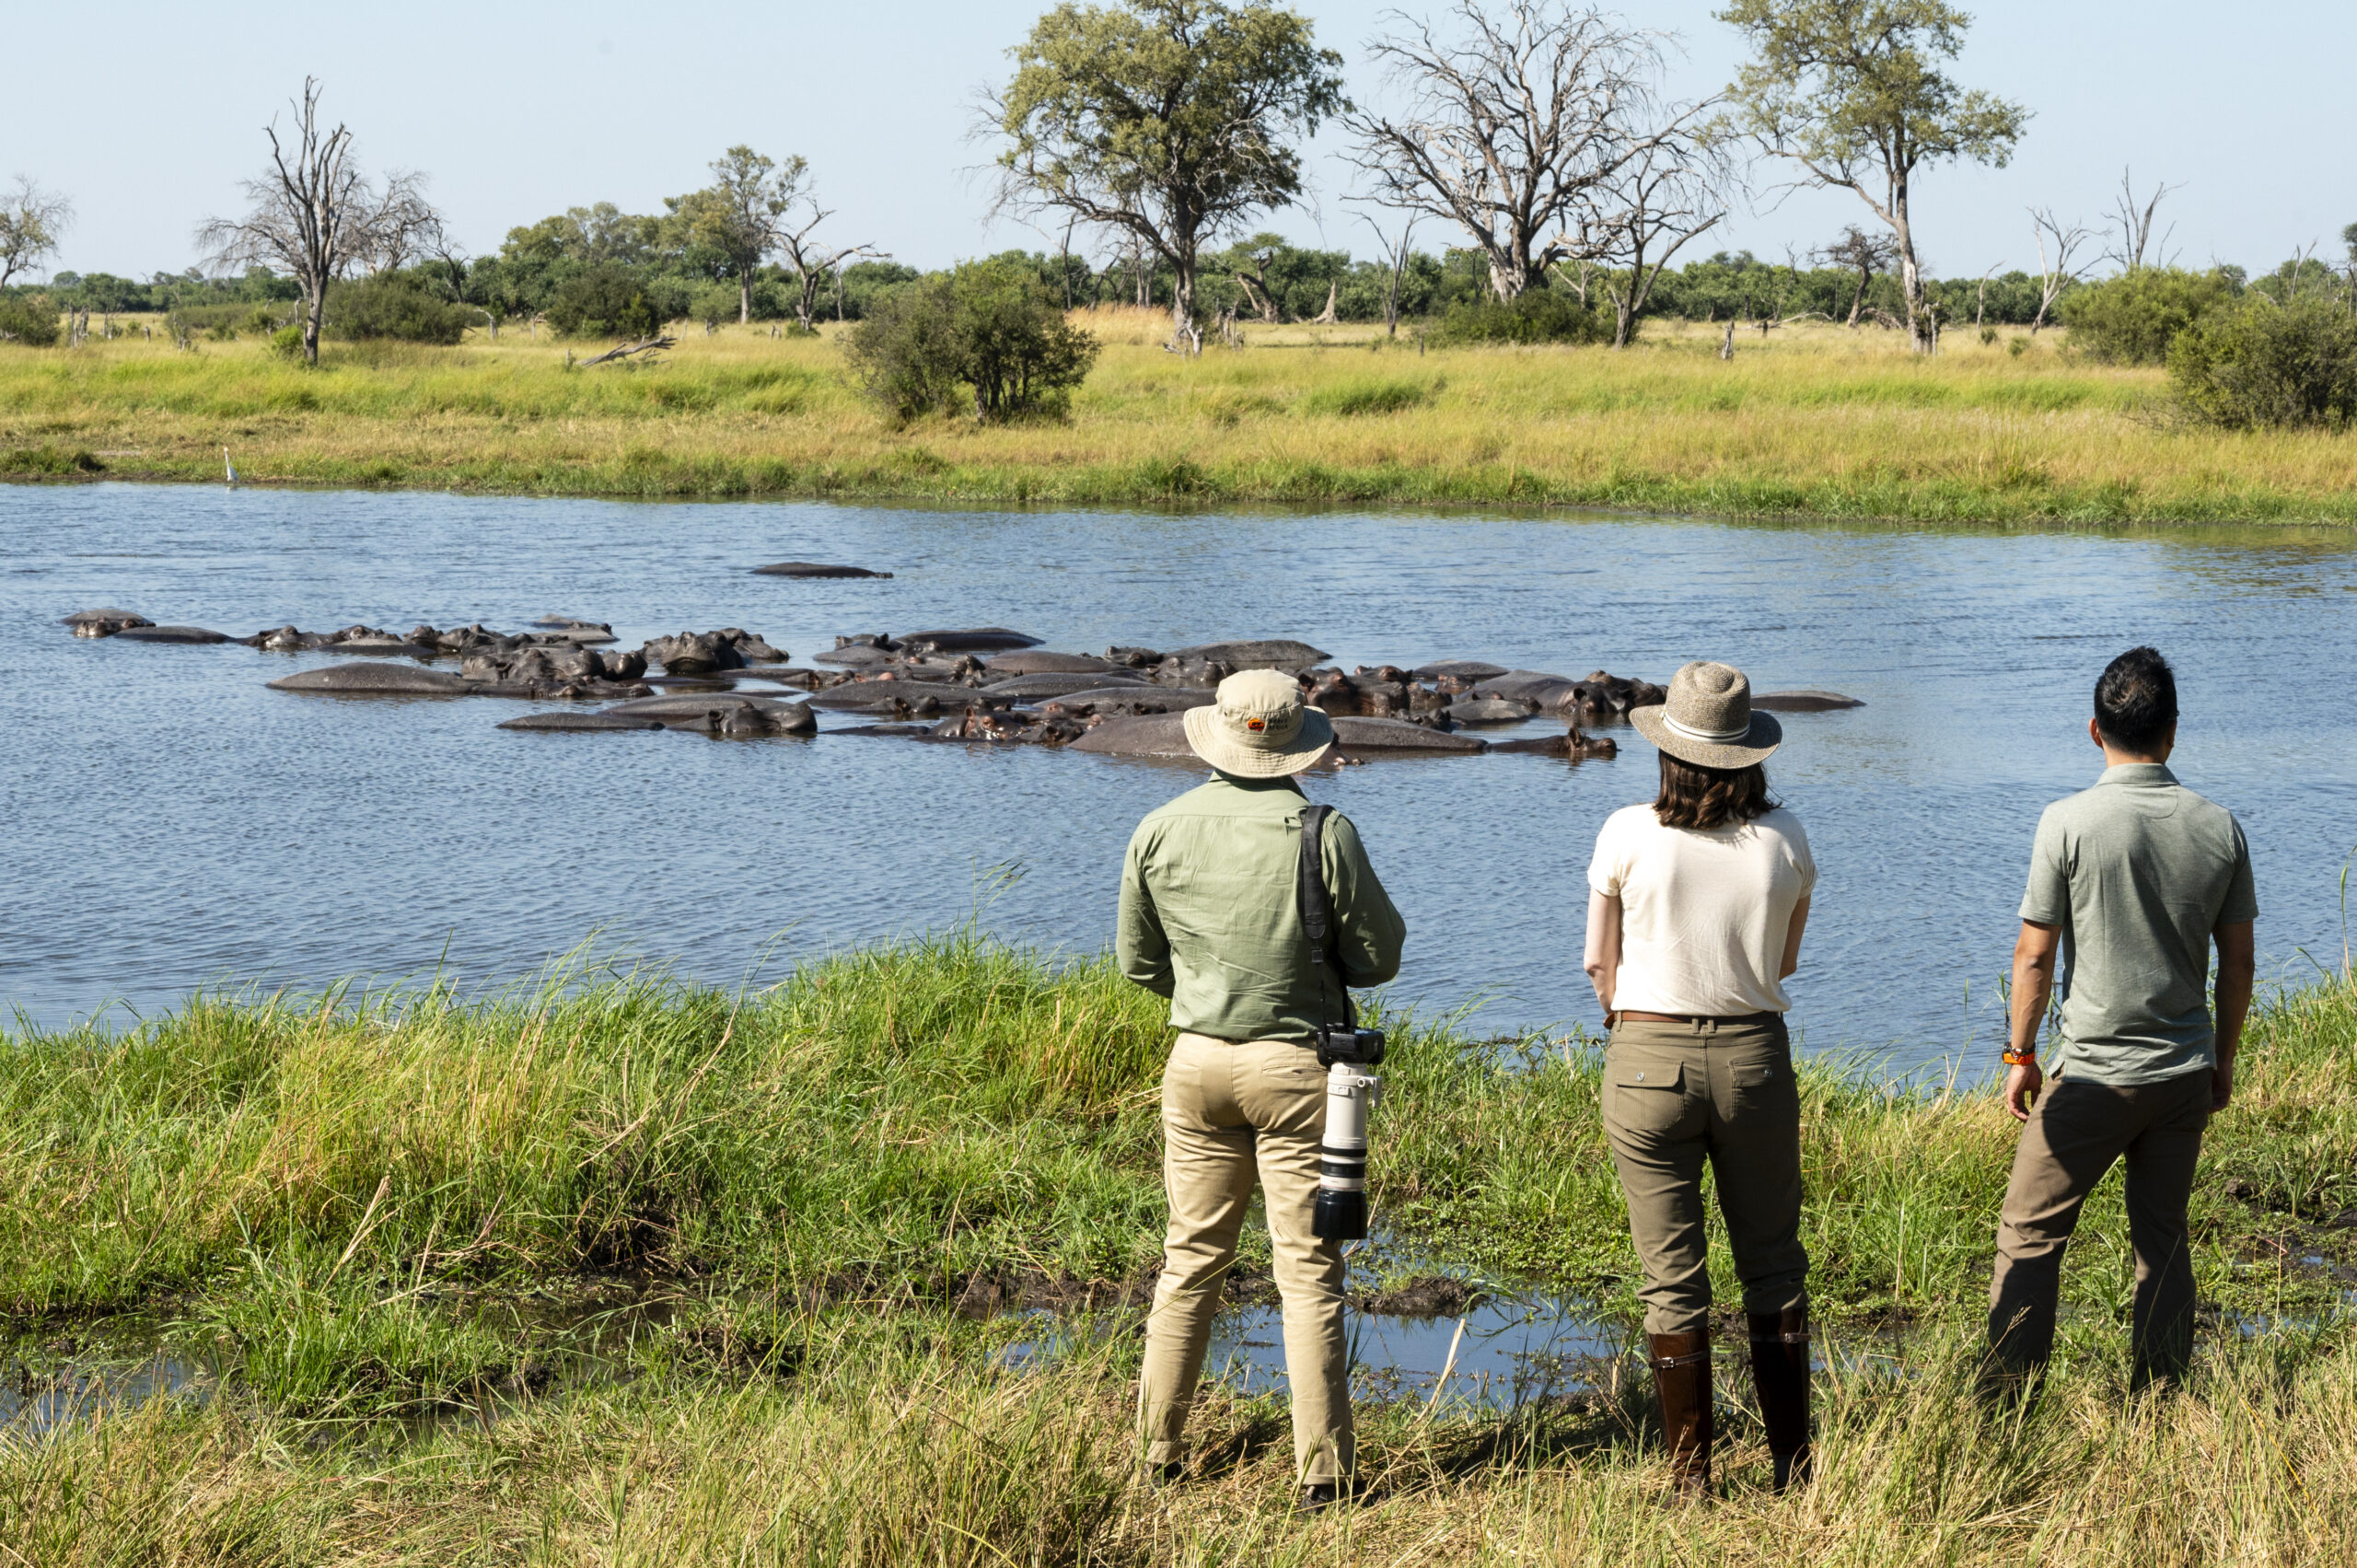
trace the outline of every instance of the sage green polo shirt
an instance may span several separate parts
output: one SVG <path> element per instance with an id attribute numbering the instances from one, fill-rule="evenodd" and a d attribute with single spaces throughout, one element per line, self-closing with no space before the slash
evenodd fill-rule
<path id="1" fill-rule="evenodd" d="M 2142 763 L 2108 767 L 2094 787 L 2048 806 L 2039 821 L 2021 919 L 2062 929 L 2061 1069 L 2070 1078 L 2119 1086 L 2154 1083 L 2214 1066 L 2214 1039 L 2208 993 L 2212 936 L 2217 926 L 2251 922 L 2257 912 L 2249 852 L 2243 831 L 2232 813 L 2180 784 L 2164 764 Z"/>
<path id="2" fill-rule="evenodd" d="M 1128 979 L 1171 1000 L 1170 1023 L 1178 1029 L 1232 1041 L 1279 1040 L 1307 1043 L 1321 1022 L 1342 1023 L 1344 993 L 1329 965 L 1313 968 L 1299 917 L 1298 889 L 1301 815 L 1308 803 L 1290 779 L 1246 780 L 1222 774 L 1146 816 L 1129 843 L 1120 889 L 1116 958 Z M 1332 941 L 1353 986 L 1376 986 L 1397 976 L 1405 926 L 1374 871 L 1353 823 L 1337 812 L 1328 817 L 1322 837 L 1322 866 L 1337 918 Z"/>

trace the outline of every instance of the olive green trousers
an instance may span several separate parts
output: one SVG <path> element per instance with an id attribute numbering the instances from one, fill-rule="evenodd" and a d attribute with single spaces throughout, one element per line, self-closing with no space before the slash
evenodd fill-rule
<path id="1" fill-rule="evenodd" d="M 1169 1205 L 1165 1260 L 1148 1322 L 1140 1391 L 1140 1428 L 1146 1463 L 1161 1466 L 1184 1459 L 1183 1433 L 1255 1183 L 1263 1193 L 1283 1315 L 1299 1480 L 1309 1484 L 1351 1476 L 1355 1456 L 1344 1325 L 1345 1263 L 1340 1241 L 1320 1241 L 1310 1233 L 1325 1117 L 1326 1073 L 1308 1048 L 1284 1041 L 1228 1042 L 1182 1032 L 1174 1044 L 1162 1084 L 1166 1186 Z"/>
<path id="2" fill-rule="evenodd" d="M 1800 1235 L 1802 1199 L 1797 1090 L 1784 1022 L 1775 1016 L 1762 1021 L 1664 1023 L 1623 1019 L 1614 1027 L 1608 1045 L 1602 1095 L 1602 1121 L 1627 1204 L 1643 1276 L 1639 1289 L 1648 1334 L 1707 1331 L 1712 1301 L 1701 1182 L 1704 1163 L 1711 1165 L 1747 1313 L 1771 1314 L 1805 1307 L 1808 1260 Z"/>

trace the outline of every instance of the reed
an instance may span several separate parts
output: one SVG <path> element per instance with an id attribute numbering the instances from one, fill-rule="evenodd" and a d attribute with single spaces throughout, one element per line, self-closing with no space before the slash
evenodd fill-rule
<path id="1" fill-rule="evenodd" d="M 2051 335 L 1952 344 L 1930 361 L 1910 356 L 1892 334 L 1817 326 L 1742 340 L 1725 363 L 1711 332 L 1665 326 L 1630 349 L 1431 350 L 1363 328 L 1252 329 L 1242 352 L 1213 348 L 1196 360 L 1164 353 L 1152 312 L 1084 312 L 1109 344 L 1066 423 L 981 426 L 962 417 L 892 426 L 853 396 L 831 340 L 771 339 L 760 329 L 690 330 L 667 364 L 568 369 L 566 345 L 514 332 L 450 348 L 334 345 L 316 371 L 272 358 L 261 344 L 203 343 L 187 354 L 136 337 L 55 351 L 0 348 L 0 473 L 217 480 L 225 443 L 250 482 L 406 485 L 527 494 L 721 496 L 865 495 L 1025 504 L 1283 503 L 1583 506 L 1955 523 L 2351 522 L 2347 436 L 2325 432 L 2232 433 L 2189 426 L 2172 418 L 2159 372 L 2075 362 Z"/>

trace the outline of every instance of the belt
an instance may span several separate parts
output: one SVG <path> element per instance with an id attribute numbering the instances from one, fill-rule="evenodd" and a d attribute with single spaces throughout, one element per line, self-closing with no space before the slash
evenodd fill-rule
<path id="1" fill-rule="evenodd" d="M 1614 1027 L 1622 1022 L 1641 1022 L 1695 1026 L 1705 1024 L 1720 1026 L 1759 1025 L 1774 1021 L 1782 1016 L 1771 1011 L 1761 1011 L 1741 1016 L 1690 1016 L 1670 1015 L 1634 1009 L 1622 1009 L 1608 1015 L 1608 1027 Z"/>

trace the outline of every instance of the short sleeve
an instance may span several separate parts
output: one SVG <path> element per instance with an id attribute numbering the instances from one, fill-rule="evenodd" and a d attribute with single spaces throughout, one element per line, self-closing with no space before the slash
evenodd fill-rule
<path id="1" fill-rule="evenodd" d="M 2246 836 L 2238 821 L 2231 819 L 2235 859 L 2225 898 L 2215 923 L 2219 925 L 2246 923 L 2255 920 L 2258 911 L 2250 854 Z"/>
<path id="2" fill-rule="evenodd" d="M 1782 824 L 1788 845 L 1791 862 L 1800 879 L 1799 899 L 1812 899 L 1817 876 L 1811 845 L 1805 829 L 1796 817 L 1785 811 Z"/>
<path id="3" fill-rule="evenodd" d="M 2051 807 L 2042 815 L 2034 841 L 2027 887 L 2018 917 L 2024 922 L 2058 927 L 2068 923 L 2071 902 L 2063 831 Z"/>
<path id="4" fill-rule="evenodd" d="M 1608 818 L 1599 831 L 1588 875 L 1589 883 L 1593 890 L 1607 897 L 1620 897 L 1626 883 L 1629 869 L 1625 833 L 1620 830 L 1619 812 Z"/>

